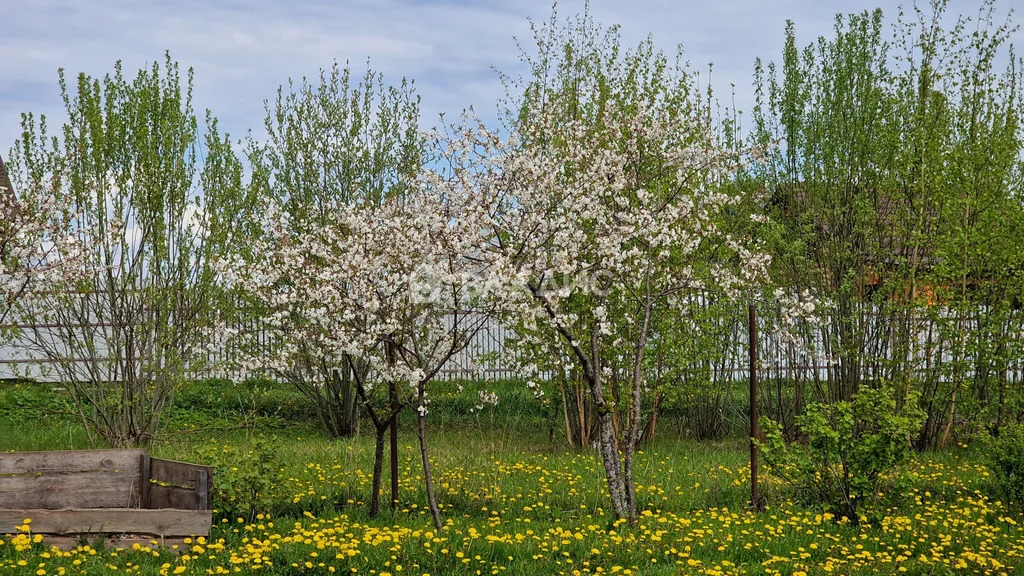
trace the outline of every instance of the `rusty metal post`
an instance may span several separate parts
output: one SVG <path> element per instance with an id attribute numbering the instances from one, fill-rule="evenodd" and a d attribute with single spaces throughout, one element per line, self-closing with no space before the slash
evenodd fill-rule
<path id="1" fill-rule="evenodd" d="M 392 408 L 393 411 L 390 426 L 390 461 L 391 483 L 390 487 L 391 493 L 391 508 L 393 512 L 398 509 L 399 488 L 399 468 L 398 445 L 398 414 L 396 408 Z"/>
<path id="2" fill-rule="evenodd" d="M 758 343 L 756 308 L 754 304 L 748 304 L 749 366 L 749 403 L 750 409 L 749 418 L 750 452 L 751 505 L 754 512 L 759 512 L 762 508 L 758 488 L 758 452 L 755 440 L 758 436 L 757 391 Z"/>

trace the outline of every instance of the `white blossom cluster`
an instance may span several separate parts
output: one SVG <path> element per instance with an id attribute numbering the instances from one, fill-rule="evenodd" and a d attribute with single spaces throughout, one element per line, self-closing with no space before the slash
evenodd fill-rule
<path id="1" fill-rule="evenodd" d="M 667 305 L 680 292 L 710 290 L 739 297 L 766 277 L 771 256 L 748 238 L 734 236 L 718 223 L 722 212 L 742 199 L 725 185 L 740 163 L 742 155 L 716 147 L 706 122 L 656 109 L 618 110 L 610 103 L 601 118 L 573 121 L 546 110 L 537 110 L 531 132 L 503 139 L 470 118 L 444 144 L 456 178 L 438 179 L 447 194 L 465 194 L 470 186 L 478 210 L 484 214 L 478 258 L 491 270 L 490 278 L 501 285 L 489 289 L 501 293 L 502 313 L 516 325 L 521 348 L 536 350 L 533 358 L 561 359 L 569 365 L 546 367 L 565 371 L 579 361 L 551 339 L 559 331 L 580 349 L 588 348 L 591 329 L 618 349 L 641 345 L 633 328 L 640 320 L 639 310 Z M 713 247 L 733 258 L 705 259 Z"/>
<path id="2" fill-rule="evenodd" d="M 822 320 L 821 312 L 827 307 L 827 303 L 823 302 L 808 290 L 796 291 L 788 291 L 777 287 L 772 294 L 775 303 L 779 310 L 779 322 L 777 332 L 784 343 L 791 347 L 795 352 L 808 359 L 820 354 L 821 350 L 816 350 L 813 342 L 803 337 L 802 329 L 819 324 Z M 824 357 L 818 358 L 827 363 L 832 363 L 831 359 Z"/>
<path id="3" fill-rule="evenodd" d="M 476 412 L 483 411 L 486 406 L 497 406 L 499 399 L 496 393 L 484 390 L 480 390 L 478 394 L 479 397 L 478 402 L 474 407 L 469 410 L 472 412 Z"/>
<path id="4" fill-rule="evenodd" d="M 39 197 L 27 194 L 20 197 L 0 186 L 0 326 L 8 323 L 18 304 L 22 305 L 54 291 L 72 286 L 83 273 L 81 264 L 87 249 L 85 241 L 89 236 L 86 229 L 75 229 L 65 224 L 70 218 L 67 199 L 46 195 Z"/>
<path id="5" fill-rule="evenodd" d="M 332 205 L 323 221 L 294 222 L 280 209 L 271 205 L 263 223 L 269 234 L 253 248 L 259 259 L 248 265 L 227 258 L 218 265 L 225 280 L 255 296 L 270 312 L 265 321 L 279 345 L 267 355 L 261 352 L 242 356 L 243 371 L 293 371 L 313 355 L 339 366 L 345 357 L 359 358 L 373 367 L 365 387 L 371 390 L 375 382 L 399 382 L 407 384 L 406 393 L 415 395 L 451 356 L 465 348 L 491 315 L 489 287 L 493 285 L 485 269 L 472 257 L 479 241 L 480 224 L 474 206 L 458 195 L 442 195 L 428 178 L 405 195 L 388 198 L 381 204 Z M 216 345 L 251 336 L 224 325 Z M 323 377 L 322 371 L 306 371 L 311 378 Z M 427 412 L 425 395 L 417 410 Z"/>
<path id="6" fill-rule="evenodd" d="M 576 121 L 539 109 L 529 132 L 502 138 L 471 117 L 432 139 L 446 166 L 423 169 L 404 194 L 377 203 L 361 202 L 328 206 L 325 219 L 297 222 L 278 206 L 267 207 L 263 225 L 268 234 L 254 244 L 255 262 L 226 259 L 219 264 L 223 279 L 253 295 L 270 311 L 265 321 L 280 344 L 269 354 L 250 354 L 243 368 L 288 371 L 309 360 L 308 350 L 332 363 L 351 356 L 367 361 L 377 382 L 406 382 L 413 391 L 434 376 L 446 360 L 465 347 L 486 318 L 495 316 L 516 326 L 521 348 L 535 350 L 515 357 L 536 396 L 544 395 L 537 382 L 541 369 L 565 372 L 578 367 L 581 352 L 611 346 L 626 360 L 645 346 L 650 316 L 687 291 L 712 290 L 738 296 L 765 277 L 770 259 L 750 238 L 732 236 L 720 223 L 721 213 L 741 200 L 726 184 L 740 162 L 740 155 L 716 146 L 705 121 L 654 109 L 619 110 L 610 104 L 601 118 Z M 247 336 L 224 327 L 219 337 L 229 340 Z"/>

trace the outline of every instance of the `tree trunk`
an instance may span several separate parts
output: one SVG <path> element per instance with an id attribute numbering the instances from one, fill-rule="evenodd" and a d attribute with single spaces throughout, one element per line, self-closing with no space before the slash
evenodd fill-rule
<path id="1" fill-rule="evenodd" d="M 568 392 L 566 388 L 564 380 L 560 377 L 559 384 L 562 400 L 563 420 L 565 428 L 566 440 L 569 447 L 571 449 L 575 448 L 575 443 L 570 424 L 570 416 L 568 408 L 567 398 L 566 396 Z"/>
<path id="2" fill-rule="evenodd" d="M 352 374 L 350 366 L 346 364 L 342 369 L 341 373 L 342 377 L 341 418 L 340 434 L 344 437 L 352 437 L 356 434 L 357 426 L 358 412 Z"/>
<path id="3" fill-rule="evenodd" d="M 400 408 L 398 396 L 397 383 L 392 379 L 389 383 L 389 403 L 391 411 L 390 426 L 390 461 L 391 483 L 391 511 L 397 510 L 399 497 L 398 456 L 398 415 Z M 393 367 L 396 361 L 396 345 L 391 341 L 387 341 L 385 345 L 388 364 Z"/>
<path id="4" fill-rule="evenodd" d="M 577 411 L 579 426 L 579 443 L 582 448 L 586 448 L 590 447 L 591 441 L 590 437 L 592 421 L 588 414 L 585 393 L 582 386 L 577 385 L 573 387 L 576 391 Z"/>
<path id="5" fill-rule="evenodd" d="M 633 479 L 633 461 L 635 450 L 634 448 L 635 444 L 631 438 L 627 438 L 624 454 L 624 464 L 623 481 L 626 512 L 626 518 L 631 525 L 635 524 L 637 520 L 637 507 L 635 489 L 635 485 Z"/>
<path id="6" fill-rule="evenodd" d="M 660 406 L 664 397 L 660 390 L 655 392 L 655 396 L 653 402 L 652 409 L 644 430 L 641 436 L 641 441 L 645 442 L 649 444 L 653 442 L 660 410 Z"/>
<path id="7" fill-rule="evenodd" d="M 426 495 L 428 504 L 435 528 L 439 531 L 443 529 L 439 508 L 437 504 L 433 483 L 428 451 L 426 431 L 425 416 L 424 391 L 421 385 L 418 394 L 419 398 L 418 400 L 419 408 L 417 415 L 418 432 Z"/>
<path id="8" fill-rule="evenodd" d="M 605 398 L 601 378 L 600 333 L 596 330 L 590 332 L 590 350 L 589 354 L 582 349 L 578 341 L 564 325 L 560 325 L 556 328 L 566 340 L 579 361 L 583 369 L 598 418 L 599 445 L 608 484 L 612 507 L 617 518 L 626 518 L 624 490 L 617 444 L 612 414 L 616 407 L 609 406 Z M 527 285 L 531 292 L 544 306 L 549 316 L 553 319 L 556 315 L 550 304 L 542 295 L 538 286 Z"/>
<path id="9" fill-rule="evenodd" d="M 646 301 L 632 365 L 630 382 L 631 392 L 630 403 L 626 421 L 626 429 L 623 436 L 624 444 L 624 468 L 623 479 L 627 517 L 630 524 L 635 524 L 637 520 L 637 506 L 634 480 L 633 475 L 633 460 L 640 438 L 642 419 L 643 390 L 645 381 L 644 368 L 645 351 L 647 346 L 647 336 L 650 324 L 652 305 L 652 301 L 650 285 L 650 273 L 649 268 L 646 278 Z"/>
<path id="10" fill-rule="evenodd" d="M 370 506 L 369 517 L 377 517 L 380 507 L 380 497 L 383 463 L 383 457 L 385 442 L 385 433 L 387 428 L 375 427 L 376 434 L 375 451 Z"/>
<path id="11" fill-rule="evenodd" d="M 957 400 L 957 394 L 959 387 L 959 382 L 955 380 L 953 389 L 951 393 L 951 398 L 947 418 L 937 445 L 940 449 L 946 447 L 948 444 L 951 434 L 952 427 L 955 416 Z"/>
<path id="12" fill-rule="evenodd" d="M 615 433 L 611 410 L 607 406 L 598 409 L 598 419 L 599 447 L 606 476 L 613 511 L 617 518 L 627 518 L 623 480 L 620 474 L 621 465 L 619 456 L 617 439 Z"/>

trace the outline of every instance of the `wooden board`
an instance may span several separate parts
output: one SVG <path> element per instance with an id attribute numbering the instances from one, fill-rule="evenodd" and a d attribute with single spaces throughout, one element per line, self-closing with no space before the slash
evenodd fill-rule
<path id="1" fill-rule="evenodd" d="M 65 474 L 55 474 L 8 476 L 0 476 L 0 509 L 21 509 L 28 508 L 39 509 L 82 508 L 119 508 L 140 507 L 140 489 L 138 476 L 112 471 L 100 471 Z"/>
<path id="2" fill-rule="evenodd" d="M 175 486 L 164 486 L 153 484 L 150 488 L 150 497 L 149 508 L 154 509 L 172 509 L 193 510 L 197 510 L 197 495 L 195 490 L 182 488 Z"/>
<path id="3" fill-rule="evenodd" d="M 203 466 L 189 463 L 153 458 L 151 460 L 151 467 L 150 478 L 156 481 L 187 488 L 196 488 L 197 471 L 207 471 L 207 478 L 212 477 L 212 468 L 208 466 Z"/>
<path id="4" fill-rule="evenodd" d="M 90 450 L 88 451 L 56 451 L 0 453 L 0 476 L 16 474 L 33 474 L 94 472 L 98 471 L 121 472 L 128 474 L 139 474 L 140 458 L 145 452 L 141 450 Z"/>
<path id="5" fill-rule="evenodd" d="M 143 534 L 168 537 L 208 536 L 212 521 L 212 514 L 208 511 L 182 510 L 108 509 L 81 509 L 39 510 L 28 509 L 24 510 L 0 510 L 0 534 L 17 533 L 15 527 L 23 524 L 26 517 L 32 520 L 30 525 L 33 533 L 63 536 L 78 534 Z"/>
<path id="6" fill-rule="evenodd" d="M 152 457 L 147 453 L 143 453 L 140 457 L 140 508 L 151 508 L 150 503 L 150 491 L 152 484 L 150 480 L 151 474 L 151 465 Z"/>

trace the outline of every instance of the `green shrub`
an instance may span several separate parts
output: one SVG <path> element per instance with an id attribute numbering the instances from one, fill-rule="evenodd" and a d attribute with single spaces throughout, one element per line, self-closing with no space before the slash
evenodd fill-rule
<path id="1" fill-rule="evenodd" d="M 859 523 L 861 510 L 869 505 L 877 498 L 885 480 L 883 475 L 906 461 L 911 455 L 910 436 L 920 428 L 924 416 L 912 400 L 899 404 L 891 390 L 884 388 L 862 390 L 852 401 L 809 405 L 805 413 L 795 419 L 799 432 L 807 441 L 789 443 L 784 439 L 781 427 L 769 419 L 764 427 L 764 441 L 760 443 L 765 463 L 770 466 L 772 474 L 785 480 L 797 489 L 798 497 L 821 505 L 828 511 L 855 524 Z"/>
<path id="2" fill-rule="evenodd" d="M 201 462 L 214 468 L 214 478 L 211 502 L 213 509 L 225 517 L 238 517 L 247 516 L 251 520 L 260 512 L 269 512 L 279 499 L 275 493 L 283 479 L 279 455 L 280 445 L 276 437 L 257 436 L 247 445 L 223 445 L 212 442 L 199 448 L 198 456 Z"/>
<path id="3" fill-rule="evenodd" d="M 1000 428 L 997 436 L 987 435 L 981 439 L 984 450 L 984 460 L 986 464 L 992 471 L 994 479 L 994 490 L 999 497 L 1005 499 L 1007 503 L 1019 507 L 1024 506 L 1024 425 L 1018 424 L 1013 424 Z"/>

